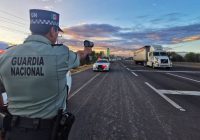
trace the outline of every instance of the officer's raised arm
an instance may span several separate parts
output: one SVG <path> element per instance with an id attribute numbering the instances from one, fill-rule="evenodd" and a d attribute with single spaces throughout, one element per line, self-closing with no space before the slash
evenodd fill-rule
<path id="1" fill-rule="evenodd" d="M 80 60 L 84 60 L 88 55 L 92 53 L 92 49 L 91 49 L 94 45 L 94 43 L 90 41 L 86 40 L 84 42 L 84 50 L 82 51 L 77 51 L 78 57 L 79 55 Z"/>
<path id="2" fill-rule="evenodd" d="M 68 62 L 69 64 L 68 68 L 70 69 L 78 67 L 80 64 L 80 58 L 78 54 L 70 50 L 69 51 L 69 58 Z"/>
<path id="3" fill-rule="evenodd" d="M 78 67 L 80 65 L 80 61 L 83 60 L 85 60 L 88 55 L 91 54 L 92 50 L 91 48 L 94 46 L 94 43 L 87 40 L 85 40 L 84 43 L 84 50 L 80 50 L 75 53 L 71 51 L 69 51 L 69 69 Z"/>

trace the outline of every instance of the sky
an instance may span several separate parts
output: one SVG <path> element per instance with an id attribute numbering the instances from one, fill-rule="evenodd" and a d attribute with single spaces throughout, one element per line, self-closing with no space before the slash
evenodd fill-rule
<path id="1" fill-rule="evenodd" d="M 167 51 L 186 52 L 195 52 L 200 53 L 200 1 L 198 0 L 103 0 L 28 0 L 1 0 L 0 11 L 0 44 L 5 42 L 15 44 L 22 43 L 27 36 L 30 35 L 29 26 L 29 9 L 43 9 L 55 11 L 60 14 L 60 25 L 64 32 L 59 38 L 59 42 L 64 44 L 74 51 L 83 49 L 83 40 L 89 40 L 93 41 L 95 45 L 94 50 L 97 51 L 105 51 L 109 47 L 112 53 L 110 54 L 132 56 L 132 50 L 139 48 L 145 45 L 149 45 L 158 44 L 163 46 Z"/>

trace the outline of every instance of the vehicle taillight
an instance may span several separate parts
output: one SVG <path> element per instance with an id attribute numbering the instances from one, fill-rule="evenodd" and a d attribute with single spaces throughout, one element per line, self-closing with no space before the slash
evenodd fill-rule
<path id="1" fill-rule="evenodd" d="M 5 50 L 0 50 L 0 54 L 6 53 L 5 52 Z"/>

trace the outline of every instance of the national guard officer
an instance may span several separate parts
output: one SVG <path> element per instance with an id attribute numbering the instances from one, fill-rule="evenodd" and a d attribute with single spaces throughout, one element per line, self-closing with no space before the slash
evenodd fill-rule
<path id="1" fill-rule="evenodd" d="M 59 121 L 57 116 L 60 109 L 66 110 L 67 91 L 66 80 L 66 74 L 68 70 L 79 66 L 79 60 L 87 56 L 88 52 L 81 53 L 80 55 L 69 50 L 67 46 L 55 44 L 56 43 L 59 31 L 62 31 L 59 26 L 59 14 L 52 11 L 49 11 L 37 9 L 30 9 L 30 29 L 32 34 L 26 38 L 23 44 L 13 47 L 0 57 L 0 81 L 4 86 L 8 96 L 8 111 L 10 115 L 10 120 L 6 135 L 6 140 L 45 140 L 56 139 L 56 135 L 52 139 L 53 130 L 58 130 L 55 126 L 55 122 Z"/>

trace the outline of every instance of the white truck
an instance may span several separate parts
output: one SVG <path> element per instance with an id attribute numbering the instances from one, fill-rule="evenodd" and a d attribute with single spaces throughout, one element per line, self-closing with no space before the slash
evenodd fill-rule
<path id="1" fill-rule="evenodd" d="M 163 47 L 159 45 L 153 45 L 149 46 L 145 46 L 139 49 L 137 49 L 133 51 L 134 55 L 133 58 L 135 62 L 135 64 L 141 63 L 142 64 L 145 66 L 149 66 L 153 68 L 158 68 L 163 67 L 169 69 L 172 67 L 172 63 L 168 56 L 167 55 L 166 51 L 162 49 L 164 48 Z"/>

